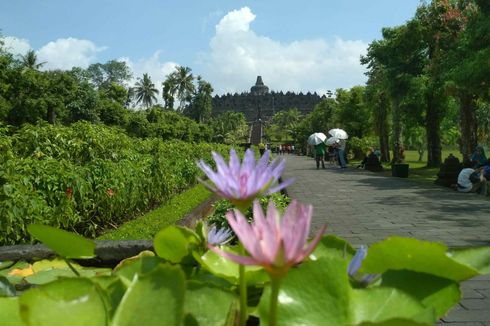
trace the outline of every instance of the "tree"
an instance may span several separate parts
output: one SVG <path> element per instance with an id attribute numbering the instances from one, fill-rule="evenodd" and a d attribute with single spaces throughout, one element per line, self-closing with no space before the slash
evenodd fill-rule
<path id="1" fill-rule="evenodd" d="M 142 103 L 145 108 L 151 107 L 154 101 L 157 102 L 156 94 L 158 94 L 158 90 L 156 89 L 154 84 L 152 83 L 151 79 L 147 73 L 145 73 L 142 79 L 139 79 L 134 88 L 136 99 L 136 104 Z"/>
<path id="2" fill-rule="evenodd" d="M 211 124 L 213 129 L 213 141 L 222 143 L 231 144 L 237 144 L 247 142 L 249 127 L 246 121 L 244 114 L 240 112 L 228 111 L 211 120 Z"/>
<path id="3" fill-rule="evenodd" d="M 468 159 L 478 143 L 484 139 L 478 137 L 480 126 L 485 124 L 485 115 L 479 116 L 479 111 L 482 107 L 481 102 L 490 100 L 490 68 L 488 64 L 490 56 L 490 6 L 487 0 L 466 1 L 460 0 L 457 8 L 453 10 L 452 18 L 449 22 L 459 27 L 454 33 L 456 41 L 444 58 L 444 70 L 447 87 L 450 93 L 458 98 L 460 106 L 460 150 L 463 155 L 464 159 Z M 480 127 L 480 135 L 484 134 Z"/>
<path id="4" fill-rule="evenodd" d="M 120 85 L 124 85 L 131 77 L 131 73 L 130 69 L 125 62 L 121 61 L 111 60 L 103 64 L 99 63 L 92 64 L 88 67 L 84 73 L 96 88 L 101 89 L 108 87 L 111 83 L 115 83 Z"/>
<path id="5" fill-rule="evenodd" d="M 21 64 L 24 68 L 29 69 L 37 70 L 45 64 L 47 62 L 40 62 L 40 64 L 37 60 L 37 56 L 34 50 L 29 50 L 25 55 L 21 56 Z"/>
<path id="6" fill-rule="evenodd" d="M 184 110 L 184 114 L 189 117 L 200 123 L 206 122 L 211 118 L 212 106 L 212 95 L 213 89 L 210 83 L 206 81 L 200 76 L 198 76 L 197 79 L 198 84 L 197 91 L 192 98 L 190 105 Z"/>
<path id="7" fill-rule="evenodd" d="M 384 84 L 387 88 L 392 108 L 393 148 L 393 161 L 396 162 L 402 159 L 400 155 L 403 144 L 403 128 L 402 121 L 405 114 L 402 103 L 410 86 L 411 79 L 421 74 L 424 67 L 424 53 L 417 50 L 421 48 L 421 41 L 416 30 L 417 25 L 404 25 L 393 28 L 383 28 L 382 32 L 383 36 L 383 40 L 377 40 L 371 43 L 369 46 L 367 55 L 361 58 L 361 63 L 367 65 L 371 72 L 377 69 L 382 69 L 388 83 Z"/>
<path id="8" fill-rule="evenodd" d="M 361 138 L 367 136 L 372 128 L 370 126 L 368 122 L 370 117 L 369 107 L 365 103 L 365 87 L 361 86 L 354 86 L 349 90 L 337 89 L 337 103 L 335 115 L 335 120 L 341 122 L 343 128 L 348 132 L 350 136 Z"/>
<path id="9" fill-rule="evenodd" d="M 301 115 L 300 111 L 296 108 L 290 108 L 292 109 L 277 112 L 271 119 L 271 123 L 268 128 L 269 129 L 268 133 L 271 138 L 275 138 L 279 141 L 282 141 L 282 139 L 294 139 L 296 127 L 297 127 L 301 119 Z"/>
<path id="10" fill-rule="evenodd" d="M 194 78 L 189 67 L 178 66 L 174 72 L 169 75 L 163 85 L 164 88 L 163 93 L 165 97 L 169 95 L 172 99 L 176 97 L 179 101 L 179 105 L 178 109 L 181 113 L 187 104 L 185 103 L 189 103 L 195 90 L 195 87 L 193 83 Z"/>

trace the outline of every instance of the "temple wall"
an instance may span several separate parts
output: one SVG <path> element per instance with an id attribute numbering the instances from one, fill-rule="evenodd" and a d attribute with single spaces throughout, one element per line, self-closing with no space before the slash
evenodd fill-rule
<path id="1" fill-rule="evenodd" d="M 261 117 L 264 121 L 269 119 L 277 112 L 293 108 L 297 108 L 301 113 L 306 114 L 310 113 L 316 104 L 323 98 L 316 93 L 298 94 L 290 92 L 285 93 L 281 92 L 271 92 L 265 95 L 255 96 L 249 93 L 219 95 L 213 96 L 213 116 L 216 116 L 227 111 L 243 112 L 248 121 L 254 121 L 257 117 L 258 110 L 260 106 Z"/>

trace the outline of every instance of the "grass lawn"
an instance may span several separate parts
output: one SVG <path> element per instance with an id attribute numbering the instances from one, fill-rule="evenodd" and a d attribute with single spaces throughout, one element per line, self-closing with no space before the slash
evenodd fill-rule
<path id="1" fill-rule="evenodd" d="M 158 208 L 142 216 L 128 222 L 118 227 L 117 229 L 111 230 L 97 238 L 99 240 L 127 240 L 152 239 L 158 231 L 167 226 L 175 224 L 196 207 L 212 195 L 205 187 L 200 184 L 174 197 Z"/>
<path id="2" fill-rule="evenodd" d="M 409 163 L 409 178 L 416 181 L 433 183 L 436 179 L 440 168 L 426 168 L 427 158 L 427 152 L 425 152 L 422 158 L 422 161 L 419 161 L 419 156 L 417 151 L 405 150 L 405 163 Z M 462 162 L 462 157 L 461 153 L 457 150 L 442 150 L 442 162 L 451 154 L 455 155 Z M 391 165 L 388 163 L 384 163 L 383 166 L 385 169 L 384 175 L 391 176 Z M 353 166 L 357 166 L 360 161 L 352 161 L 349 163 Z"/>

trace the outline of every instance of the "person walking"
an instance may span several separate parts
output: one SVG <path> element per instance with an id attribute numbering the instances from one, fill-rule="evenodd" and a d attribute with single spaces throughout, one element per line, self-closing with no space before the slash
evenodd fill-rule
<path id="1" fill-rule="evenodd" d="M 315 148 L 315 152 L 316 166 L 318 170 L 321 162 L 323 170 L 324 168 L 325 170 L 325 164 L 324 160 L 326 149 L 326 144 L 323 142 L 320 143 L 314 146 Z"/>

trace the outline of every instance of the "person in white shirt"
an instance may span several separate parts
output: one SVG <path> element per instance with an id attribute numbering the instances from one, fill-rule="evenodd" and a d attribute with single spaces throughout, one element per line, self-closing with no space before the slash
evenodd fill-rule
<path id="1" fill-rule="evenodd" d="M 482 189 L 479 194 L 486 195 L 486 180 L 483 175 L 483 173 L 476 174 L 477 178 L 472 179 L 472 175 L 477 171 L 470 167 L 472 162 L 466 161 L 464 164 L 462 169 L 458 176 L 457 187 L 458 192 L 466 192 L 464 193 L 473 192 L 477 192 Z"/>

